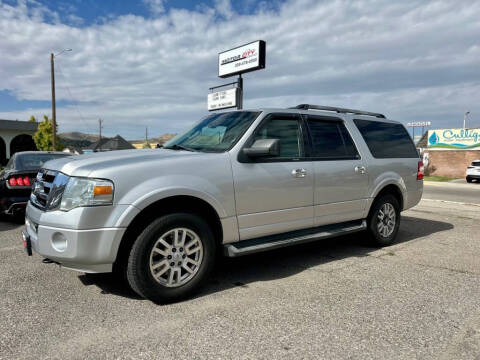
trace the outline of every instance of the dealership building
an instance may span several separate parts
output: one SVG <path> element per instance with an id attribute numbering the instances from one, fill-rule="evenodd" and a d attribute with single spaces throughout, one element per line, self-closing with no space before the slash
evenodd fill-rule
<path id="1" fill-rule="evenodd" d="M 37 150 L 33 140 L 33 136 L 37 130 L 38 124 L 34 122 L 21 121 L 15 120 L 4 120 L 0 119 L 0 166 L 5 165 L 9 158 L 16 152 L 22 151 Z"/>
<path id="2" fill-rule="evenodd" d="M 423 153 L 426 174 L 433 176 L 443 176 L 455 178 L 465 177 L 466 170 L 473 160 L 480 160 L 480 128 L 466 129 L 436 129 L 427 131 L 417 145 Z"/>

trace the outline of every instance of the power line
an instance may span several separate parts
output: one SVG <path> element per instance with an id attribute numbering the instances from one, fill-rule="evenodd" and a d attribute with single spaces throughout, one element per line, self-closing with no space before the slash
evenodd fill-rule
<path id="1" fill-rule="evenodd" d="M 67 83 L 64 83 L 65 86 L 69 95 L 73 105 L 77 112 L 80 118 L 83 122 L 84 124 L 87 128 L 89 132 L 93 132 L 89 125 L 81 113 L 78 106 L 78 103 L 73 97 L 69 87 Z M 57 61 L 56 66 L 57 64 L 57 68 L 66 81 L 67 81 L 67 79 L 61 68 L 59 63 Z"/>

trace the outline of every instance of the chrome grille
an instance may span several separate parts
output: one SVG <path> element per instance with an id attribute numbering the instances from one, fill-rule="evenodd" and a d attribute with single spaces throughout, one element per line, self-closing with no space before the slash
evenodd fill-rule
<path id="1" fill-rule="evenodd" d="M 54 210 L 59 206 L 62 195 L 69 178 L 64 174 L 55 171 L 42 169 L 37 175 L 30 198 L 31 203 L 38 208 L 45 210 Z"/>

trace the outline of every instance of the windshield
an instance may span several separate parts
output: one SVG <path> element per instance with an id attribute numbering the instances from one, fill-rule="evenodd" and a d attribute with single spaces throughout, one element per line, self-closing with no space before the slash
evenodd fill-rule
<path id="1" fill-rule="evenodd" d="M 29 154 L 16 155 L 16 170 L 31 170 L 40 169 L 44 163 L 50 160 L 56 159 L 62 157 L 69 156 L 72 154 L 38 154 L 33 153 Z"/>
<path id="2" fill-rule="evenodd" d="M 240 138 L 243 134 L 258 116 L 260 112 L 244 111 L 237 111 L 235 112 L 221 113 L 208 116 L 184 134 L 180 134 L 165 144 L 163 148 L 178 149 L 184 149 L 193 151 L 222 152 L 230 149 Z"/>

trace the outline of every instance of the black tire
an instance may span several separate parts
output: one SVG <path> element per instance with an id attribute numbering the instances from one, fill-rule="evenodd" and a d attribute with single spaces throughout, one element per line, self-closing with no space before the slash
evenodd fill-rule
<path id="1" fill-rule="evenodd" d="M 466 177 L 466 181 L 469 183 L 472 183 L 473 179 L 469 177 Z"/>
<path id="2" fill-rule="evenodd" d="M 175 213 L 157 218 L 137 238 L 129 254 L 127 266 L 127 279 L 133 290 L 141 296 L 157 303 L 169 303 L 187 298 L 200 288 L 208 278 L 214 266 L 216 251 L 215 239 L 209 226 L 202 218 L 194 214 L 182 213 Z M 186 283 L 173 287 L 161 283 L 154 278 L 150 265 L 152 251 L 160 237 L 172 230 L 179 228 L 184 228 L 195 234 L 201 243 L 202 255 L 199 266 L 194 266 L 196 272 Z M 183 251 L 184 257 L 187 257 L 187 247 L 177 249 L 174 244 L 171 251 L 178 251 L 174 256 L 179 256 L 179 252 Z M 173 277 L 178 277 L 170 265 L 165 265 L 162 269 L 168 267 L 167 274 L 173 273 Z M 170 264 L 175 264 L 175 260 L 168 260 L 162 254 L 161 261 L 165 260 Z M 188 277 L 184 267 L 178 266 L 179 271 Z M 163 278 L 159 281 L 169 281 Z M 182 261 L 182 258 L 176 260 Z"/>
<path id="3" fill-rule="evenodd" d="M 367 220 L 368 224 L 368 233 L 369 233 L 371 242 L 373 245 L 381 247 L 390 245 L 394 242 L 397 235 L 400 223 L 401 218 L 400 211 L 400 206 L 398 201 L 394 195 L 387 194 L 377 198 L 371 208 L 369 216 Z M 380 211 L 381 211 L 385 204 L 390 204 L 393 208 L 395 215 L 395 224 L 394 222 L 393 232 L 387 234 L 386 236 L 379 231 L 378 225 L 381 220 L 379 220 Z"/>

